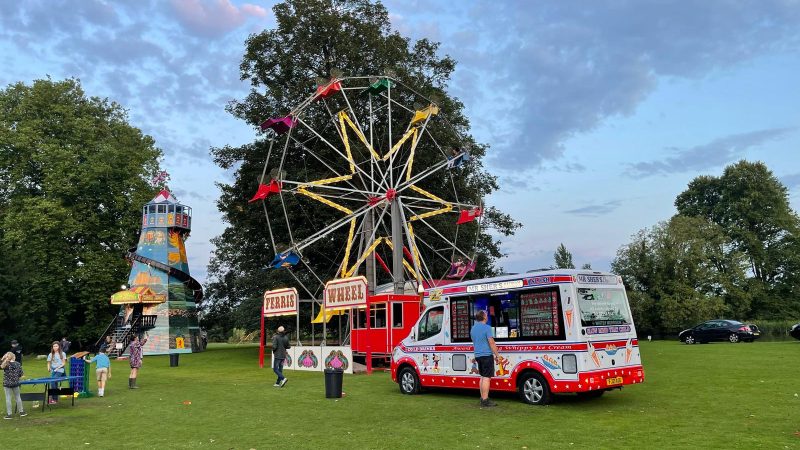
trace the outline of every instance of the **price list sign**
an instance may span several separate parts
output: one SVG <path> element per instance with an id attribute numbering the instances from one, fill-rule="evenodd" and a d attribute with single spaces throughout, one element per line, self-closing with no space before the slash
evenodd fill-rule
<path id="1" fill-rule="evenodd" d="M 452 332 L 453 340 L 466 341 L 470 340 L 470 329 L 471 322 L 469 314 L 469 305 L 467 300 L 454 300 L 451 305 L 451 312 Z"/>
<path id="2" fill-rule="evenodd" d="M 532 336 L 536 337 L 547 336 L 554 336 L 559 335 L 560 331 L 559 329 L 557 295 L 553 290 L 548 292 L 543 292 L 524 294 L 520 296 L 521 319 L 521 332 L 523 336 Z"/>

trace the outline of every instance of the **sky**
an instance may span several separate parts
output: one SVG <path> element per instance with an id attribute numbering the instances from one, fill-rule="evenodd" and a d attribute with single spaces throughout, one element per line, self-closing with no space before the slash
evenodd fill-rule
<path id="1" fill-rule="evenodd" d="M 441 43 L 440 55 L 450 55 L 458 62 L 448 92 L 462 101 L 476 141 L 490 145 L 484 165 L 500 179 L 500 190 L 486 200 L 524 224 L 514 236 L 501 238 L 505 257 L 498 263 L 509 273 L 551 266 L 556 247 L 563 242 L 578 266 L 588 262 L 596 270 L 608 270 L 616 252 L 638 231 L 670 218 L 675 212 L 674 199 L 697 175 L 720 175 L 725 166 L 742 159 L 764 162 L 789 189 L 792 208 L 800 209 L 800 43 L 800 0 L 686 0 L 679 2 L 659 0 L 515 1 L 461 0 L 456 8 L 450 0 L 385 0 L 393 28 L 411 39 L 427 38 Z M 232 173 L 216 168 L 208 151 L 212 146 L 239 145 L 255 140 L 257 131 L 225 112 L 227 102 L 244 97 L 250 87 L 238 77 L 246 36 L 274 27 L 273 1 L 191 0 L 166 1 L 30 0 L 0 3 L 0 86 L 44 78 L 78 77 L 89 95 L 109 98 L 129 109 L 130 123 L 153 137 L 164 152 L 162 167 L 171 174 L 170 187 L 181 202 L 193 207 L 193 233 L 186 246 L 192 275 L 204 282 L 213 247 L 210 241 L 226 228 L 215 203 L 219 193 L 216 183 L 231 182 Z"/>

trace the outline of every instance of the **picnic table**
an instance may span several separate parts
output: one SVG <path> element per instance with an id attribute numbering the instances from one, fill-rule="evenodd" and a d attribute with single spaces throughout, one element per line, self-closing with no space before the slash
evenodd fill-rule
<path id="1" fill-rule="evenodd" d="M 20 380 L 20 385 L 31 385 L 44 384 L 44 393 L 35 392 L 25 393 L 21 393 L 21 399 L 23 402 L 28 401 L 42 401 L 42 412 L 47 403 L 49 409 L 48 399 L 52 395 L 69 395 L 72 399 L 72 406 L 74 406 L 74 394 L 75 392 L 73 384 L 82 377 L 76 376 L 64 376 L 60 377 L 49 377 Z M 50 383 L 60 383 L 65 381 L 70 383 L 68 387 L 50 388 Z"/>

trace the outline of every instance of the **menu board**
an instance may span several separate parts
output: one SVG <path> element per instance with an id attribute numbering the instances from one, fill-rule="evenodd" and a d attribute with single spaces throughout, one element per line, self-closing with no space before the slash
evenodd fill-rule
<path id="1" fill-rule="evenodd" d="M 531 293 L 520 295 L 520 316 L 521 334 L 525 337 L 533 337 L 556 336 L 560 334 L 558 315 L 558 300 L 556 291 Z"/>
<path id="2" fill-rule="evenodd" d="M 471 322 L 469 312 L 469 305 L 468 300 L 453 300 L 451 303 L 451 309 L 452 337 L 453 341 L 470 341 Z"/>

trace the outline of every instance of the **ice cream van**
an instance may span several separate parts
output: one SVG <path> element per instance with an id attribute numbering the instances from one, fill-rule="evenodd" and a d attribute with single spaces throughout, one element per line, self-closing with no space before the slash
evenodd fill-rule
<path id="1" fill-rule="evenodd" d="M 408 336 L 392 350 L 391 375 L 403 394 L 415 394 L 425 387 L 479 389 L 479 378 L 470 332 L 477 311 L 486 310 L 501 357 L 495 361 L 495 373 L 490 386 L 493 391 L 516 391 L 524 402 L 542 406 L 552 400 L 553 394 L 572 393 L 588 397 L 599 397 L 607 391 L 644 382 L 644 373 L 631 311 L 621 278 L 613 274 L 593 271 L 559 269 L 467 281 L 426 290 L 423 299 L 427 306 Z"/>

